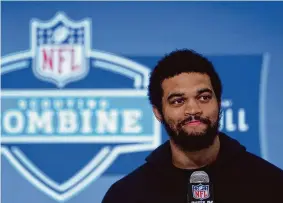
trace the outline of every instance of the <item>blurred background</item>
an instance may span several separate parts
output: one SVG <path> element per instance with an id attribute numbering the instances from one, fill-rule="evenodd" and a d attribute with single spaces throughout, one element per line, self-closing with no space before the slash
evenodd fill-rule
<path id="1" fill-rule="evenodd" d="M 223 99 L 223 116 L 221 130 L 239 141 L 251 152 L 265 159 L 283 169 L 282 105 L 283 101 L 283 66 L 283 2 L 10 2 L 6 1 L 2 3 L 1 24 L 1 82 L 3 94 L 1 116 L 3 120 L 11 109 L 19 109 L 17 102 L 25 97 L 20 93 L 26 91 L 42 91 L 41 97 L 35 98 L 38 103 L 44 97 L 52 101 L 53 97 L 47 95 L 47 91 L 57 91 L 57 98 L 66 101 L 63 92 L 68 89 L 76 93 L 73 99 L 75 103 L 85 89 L 91 90 L 89 98 L 81 97 L 86 101 L 94 98 L 100 101 L 104 99 L 110 108 L 121 110 L 136 109 L 144 117 L 139 117 L 142 130 L 134 133 L 134 141 L 119 141 L 119 136 L 110 136 L 112 143 L 104 141 L 94 143 L 90 142 L 33 143 L 25 140 L 21 142 L 2 141 L 1 172 L 2 196 L 2 203 L 40 202 L 49 203 L 64 201 L 72 203 L 100 203 L 109 186 L 144 163 L 145 157 L 156 147 L 168 139 L 165 130 L 153 119 L 151 109 L 146 96 L 146 87 L 142 85 L 138 87 L 134 85 L 132 80 L 124 77 L 127 73 L 141 76 L 144 85 L 148 81 L 148 73 L 163 55 L 177 49 L 186 48 L 195 50 L 211 60 L 222 79 L 224 88 Z M 87 19 L 92 23 L 89 30 L 82 26 L 82 48 L 90 47 L 93 54 L 82 53 L 81 57 L 87 61 L 84 65 L 91 67 L 86 76 L 61 87 L 54 80 L 46 80 L 46 75 L 39 78 L 32 69 L 41 53 L 36 49 L 31 53 L 32 43 L 41 35 L 31 28 L 32 18 L 47 23 L 60 12 L 72 21 L 80 21 Z M 110 90 L 126 89 L 131 91 L 132 97 L 118 96 L 114 98 L 107 96 L 99 96 L 95 93 L 97 89 Z M 23 130 L 17 134 L 8 132 L 5 122 L 1 122 L 1 132 L 3 140 L 10 137 L 25 137 L 28 132 Z M 81 172 L 92 165 L 95 157 L 104 152 L 108 164 L 97 162 L 97 168 L 93 167 L 84 177 Z M 57 25 L 47 24 L 46 29 L 55 30 Z M 12 91 L 18 91 L 14 97 L 5 96 Z M 53 42 L 48 40 L 42 44 L 53 46 Z M 40 135 L 48 137 L 39 131 L 33 138 Z M 125 153 L 118 153 L 116 148 L 123 149 Z M 87 134 L 95 138 L 98 134 Z M 31 104 L 29 100 L 25 99 L 26 104 Z M 74 34 L 75 41 L 79 34 Z M 120 67 L 127 67 L 128 72 Z M 37 37 L 31 38 L 33 32 Z M 117 70 L 124 72 L 118 74 Z M 98 60 L 103 55 L 104 59 Z M 37 47 L 42 45 L 35 43 Z M 58 132 L 57 137 L 62 136 Z M 97 96 L 92 98 L 92 94 Z"/>

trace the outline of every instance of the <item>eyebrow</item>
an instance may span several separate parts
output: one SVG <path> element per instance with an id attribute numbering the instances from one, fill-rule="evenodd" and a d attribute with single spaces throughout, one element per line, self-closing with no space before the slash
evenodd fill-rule
<path id="1" fill-rule="evenodd" d="M 173 93 L 169 95 L 167 99 L 168 101 L 173 98 L 176 97 L 181 97 L 185 95 L 184 93 Z"/>
<path id="2" fill-rule="evenodd" d="M 204 88 L 200 89 L 196 92 L 199 94 L 201 94 L 207 92 L 213 94 L 213 91 L 211 89 L 207 88 Z"/>
<path id="3" fill-rule="evenodd" d="M 203 88 L 198 90 L 197 89 L 197 94 L 200 95 L 200 94 L 208 92 L 209 93 L 213 94 L 213 91 L 211 89 L 207 88 Z M 171 94 L 167 97 L 167 99 L 168 101 L 173 98 L 176 97 L 181 97 L 185 95 L 184 93 L 173 93 Z"/>

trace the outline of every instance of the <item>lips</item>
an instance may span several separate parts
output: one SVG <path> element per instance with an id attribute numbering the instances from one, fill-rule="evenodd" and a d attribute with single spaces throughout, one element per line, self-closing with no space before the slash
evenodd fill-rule
<path id="1" fill-rule="evenodd" d="M 193 121 L 187 122 L 184 124 L 186 125 L 194 126 L 202 124 L 202 122 L 197 120 Z"/>
<path id="2" fill-rule="evenodd" d="M 208 118 L 204 118 L 199 116 L 192 116 L 188 117 L 181 122 L 179 123 L 177 127 L 180 128 L 187 126 L 192 126 L 207 125 L 207 126 L 210 125 L 211 122 L 210 121 Z"/>

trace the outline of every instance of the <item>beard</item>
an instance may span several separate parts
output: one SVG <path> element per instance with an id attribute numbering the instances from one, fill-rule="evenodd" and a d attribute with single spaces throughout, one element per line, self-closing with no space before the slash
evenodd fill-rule
<path id="1" fill-rule="evenodd" d="M 217 119 L 213 124 L 208 118 L 204 118 L 199 116 L 190 116 L 185 119 L 179 123 L 177 125 L 177 129 L 175 130 L 164 120 L 163 119 L 163 124 L 168 134 L 173 142 L 183 151 L 189 152 L 193 152 L 201 150 L 209 147 L 213 144 L 218 132 L 220 117 L 220 112 Z M 182 127 L 185 123 L 192 121 L 199 121 L 205 124 L 206 124 L 207 128 L 203 131 L 201 132 L 193 132 L 189 133 L 185 131 Z M 164 115 L 163 118 L 164 119 Z"/>

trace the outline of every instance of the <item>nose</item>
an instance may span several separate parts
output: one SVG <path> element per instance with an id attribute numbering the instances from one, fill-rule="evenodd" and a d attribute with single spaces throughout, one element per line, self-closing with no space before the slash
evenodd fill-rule
<path id="1" fill-rule="evenodd" d="M 192 99 L 188 101 L 185 107 L 185 115 L 200 115 L 202 114 L 202 110 L 200 106 L 196 100 L 194 99 Z"/>

